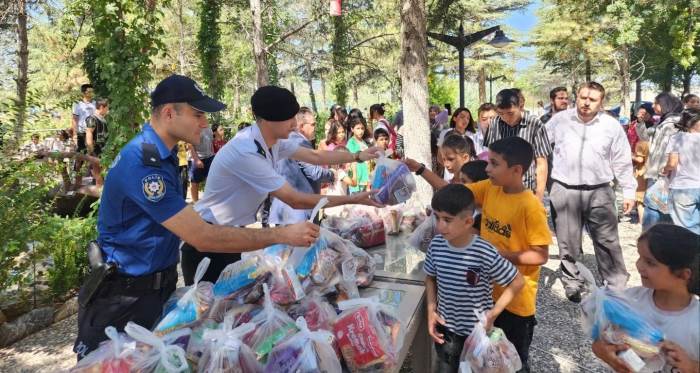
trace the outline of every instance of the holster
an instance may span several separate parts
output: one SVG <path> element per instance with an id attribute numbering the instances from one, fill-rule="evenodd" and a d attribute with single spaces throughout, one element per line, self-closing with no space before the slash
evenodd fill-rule
<path id="1" fill-rule="evenodd" d="M 117 268 L 116 264 L 112 263 L 105 263 L 103 259 L 101 248 L 97 241 L 90 241 L 87 246 L 87 254 L 91 270 L 90 271 L 83 284 L 83 292 L 79 298 L 79 305 L 86 308 L 96 295 L 104 280 L 116 272 Z"/>

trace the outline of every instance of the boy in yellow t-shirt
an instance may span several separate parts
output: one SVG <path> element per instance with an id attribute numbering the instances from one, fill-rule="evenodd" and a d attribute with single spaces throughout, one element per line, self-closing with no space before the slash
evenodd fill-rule
<path id="1" fill-rule="evenodd" d="M 538 198 L 528 189 L 523 186 L 522 179 L 523 173 L 528 170 L 533 160 L 533 148 L 528 142 L 518 137 L 508 137 L 492 143 L 489 148 L 489 162 L 486 169 L 489 179 L 467 185 L 474 195 L 476 204 L 482 206 L 481 236 L 498 248 L 500 254 L 514 264 L 525 279 L 525 286 L 495 321 L 494 325 L 502 329 L 516 348 L 523 364 L 523 369 L 519 372 L 529 372 L 528 356 L 535 325 L 536 295 L 541 265 L 548 261 L 548 247 L 552 241 L 551 234 L 547 223 L 545 210 Z M 493 298 L 498 299 L 503 291 L 502 287 L 495 285 Z"/>
<path id="2" fill-rule="evenodd" d="M 489 159 L 486 169 L 489 179 L 467 185 L 474 195 L 476 204 L 482 207 L 480 235 L 498 249 L 500 255 L 512 262 L 525 279 L 525 285 L 495 321 L 494 325 L 502 329 L 518 352 L 524 367 L 518 372 L 530 372 L 528 361 L 529 351 L 535 325 L 536 297 L 540 268 L 549 259 L 548 247 L 552 241 L 543 205 L 533 193 L 522 184 L 523 173 L 529 169 L 534 157 L 533 147 L 521 137 L 508 137 L 492 143 L 489 147 Z M 436 189 L 444 187 L 448 183 L 415 160 L 407 159 L 403 161 L 410 170 L 421 176 Z M 503 292 L 502 286 L 494 285 L 493 298 L 497 301 Z"/>

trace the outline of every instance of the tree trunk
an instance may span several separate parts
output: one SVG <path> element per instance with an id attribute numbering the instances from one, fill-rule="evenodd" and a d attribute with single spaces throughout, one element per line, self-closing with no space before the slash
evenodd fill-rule
<path id="1" fill-rule="evenodd" d="M 19 146 L 25 121 L 27 102 L 26 104 L 28 80 L 28 52 L 27 23 L 26 0 L 19 0 L 17 5 L 18 7 L 17 24 L 18 46 L 18 59 L 17 88 L 17 114 L 14 129 L 14 135 L 17 146 Z"/>
<path id="2" fill-rule="evenodd" d="M 666 73 L 664 75 L 665 80 L 663 81 L 662 86 L 662 91 L 665 92 L 671 92 L 673 83 L 672 81 L 673 79 L 673 75 L 674 65 L 673 61 L 669 61 L 666 66 L 665 71 L 666 69 Z"/>
<path id="3" fill-rule="evenodd" d="M 356 107 L 360 107 L 359 106 L 358 88 L 357 85 L 353 85 L 352 89 L 353 95 L 354 106 Z"/>
<path id="4" fill-rule="evenodd" d="M 321 87 L 321 91 L 323 103 L 323 106 L 324 110 L 327 106 L 328 104 L 327 98 L 326 87 L 326 82 L 322 74 L 320 77 Z"/>
<path id="5" fill-rule="evenodd" d="M 478 79 L 479 101 L 480 103 L 484 103 L 487 102 L 486 99 L 486 76 L 485 67 L 479 68 Z"/>
<path id="6" fill-rule="evenodd" d="M 316 114 L 318 113 L 318 109 L 316 101 L 315 93 L 313 87 L 313 78 L 311 65 L 309 60 L 305 61 L 306 69 L 306 82 L 307 82 L 312 109 Z"/>
<path id="7" fill-rule="evenodd" d="M 262 13 L 261 0 L 250 0 L 250 4 L 252 15 L 253 26 L 252 35 L 253 50 L 256 67 L 256 83 L 258 88 L 264 86 L 268 85 L 269 78 L 268 75 L 267 56 L 265 48 L 262 24 Z"/>
<path id="8" fill-rule="evenodd" d="M 238 74 L 233 76 L 234 80 L 233 89 L 234 90 L 233 101 L 232 113 L 234 117 L 234 118 L 238 118 L 240 111 L 240 86 L 238 78 Z"/>
<path id="9" fill-rule="evenodd" d="M 684 96 L 690 93 L 690 88 L 692 77 L 693 76 L 692 69 L 685 69 L 683 72 L 682 81 L 683 87 L 683 91 L 682 96 Z"/>
<path id="10" fill-rule="evenodd" d="M 622 57 L 619 62 L 620 86 L 620 117 L 625 117 L 629 118 L 630 114 L 630 68 L 629 70 L 630 62 L 629 46 L 622 46 Z"/>
<path id="11" fill-rule="evenodd" d="M 641 81 L 642 83 L 641 78 L 635 81 L 635 107 L 638 108 L 641 101 L 642 90 Z"/>
<path id="12" fill-rule="evenodd" d="M 335 98 L 335 103 L 345 107 L 347 100 L 347 85 L 345 73 L 347 66 L 346 60 L 347 46 L 347 29 L 344 18 L 345 17 L 333 17 L 334 31 L 334 37 L 332 43 L 332 51 L 333 83 L 332 87 Z"/>
<path id="13" fill-rule="evenodd" d="M 177 13 L 179 33 L 178 58 L 178 70 L 180 75 L 186 75 L 184 68 L 186 62 L 185 59 L 185 40 L 184 31 L 183 8 L 183 0 L 177 0 Z"/>
<path id="14" fill-rule="evenodd" d="M 592 73 L 591 62 L 589 58 L 586 58 L 585 65 L 585 70 L 586 80 L 587 82 L 591 82 L 592 80 Z"/>
<path id="15" fill-rule="evenodd" d="M 401 94 L 404 123 L 402 130 L 404 136 L 406 156 L 426 165 L 431 165 L 430 141 L 428 110 L 427 57 L 427 45 L 425 0 L 400 0 L 401 34 L 401 53 L 399 67 L 399 71 L 401 83 Z M 432 189 L 422 178 L 417 178 L 417 190 L 413 199 L 421 206 L 429 206 L 432 195 Z"/>

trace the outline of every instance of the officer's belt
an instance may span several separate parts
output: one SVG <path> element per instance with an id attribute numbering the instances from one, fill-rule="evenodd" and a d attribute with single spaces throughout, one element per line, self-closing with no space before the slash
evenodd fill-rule
<path id="1" fill-rule="evenodd" d="M 134 277 L 120 274 L 116 274 L 112 276 L 105 281 L 105 285 L 108 285 L 111 289 L 113 294 L 114 292 L 123 293 L 142 292 L 158 290 L 176 284 L 178 276 L 175 264 L 162 271 L 143 276 Z"/>

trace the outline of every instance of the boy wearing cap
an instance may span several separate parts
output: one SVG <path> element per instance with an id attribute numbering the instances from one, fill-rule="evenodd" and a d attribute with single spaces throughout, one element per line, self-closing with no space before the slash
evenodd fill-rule
<path id="1" fill-rule="evenodd" d="M 274 86 L 266 86 L 258 89 L 251 98 L 251 105 L 256 121 L 253 125 L 238 132 L 217 154 L 212 164 L 203 196 L 194 208 L 204 220 L 211 223 L 232 226 L 244 226 L 257 222 L 256 214 L 269 194 L 295 209 L 312 209 L 323 196 L 319 194 L 303 193 L 294 189 L 276 169 L 276 163 L 287 158 L 316 165 L 327 165 L 365 161 L 376 158 L 376 148 L 370 148 L 357 153 L 333 152 L 300 147 L 298 141 L 291 141 L 287 139 L 296 128 L 296 116 L 300 107 L 293 93 L 286 89 Z M 198 262 L 207 255 L 212 260 L 203 281 L 215 281 L 225 266 L 240 259 L 240 254 L 224 254 L 213 257 L 204 249 L 191 242 L 186 242 L 182 248 L 182 271 L 186 284 L 192 284 Z M 328 207 L 349 204 L 378 205 L 370 197 L 370 191 L 349 196 L 326 196 L 329 201 Z"/>
<path id="2" fill-rule="evenodd" d="M 220 111 L 225 105 L 205 95 L 193 80 L 183 76 L 173 75 L 160 82 L 151 95 L 151 122 L 144 125 L 143 130 L 123 148 L 115 159 L 107 175 L 101 199 L 97 224 L 99 249 L 91 252 L 91 265 L 93 269 L 81 288 L 79 295 L 78 334 L 74 348 L 80 360 L 107 338 L 104 332 L 106 326 L 113 326 L 121 331 L 130 320 L 150 330 L 160 315 L 164 303 L 175 289 L 178 275 L 176 269 L 180 239 L 190 242 L 211 252 L 238 252 L 257 249 L 277 243 L 296 245 L 308 245 L 317 239 L 319 232 L 318 228 L 309 222 L 271 229 L 245 229 L 207 224 L 184 200 L 178 175 L 177 142 L 182 141 L 195 144 L 199 142 L 201 129 L 208 127 L 206 113 Z"/>

